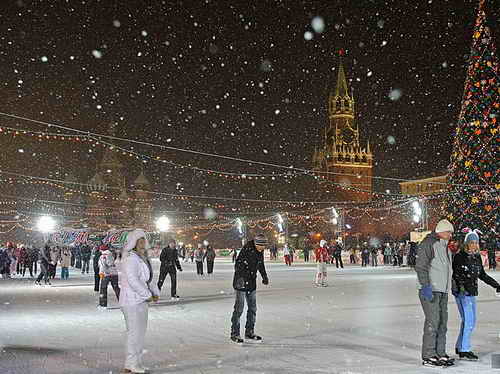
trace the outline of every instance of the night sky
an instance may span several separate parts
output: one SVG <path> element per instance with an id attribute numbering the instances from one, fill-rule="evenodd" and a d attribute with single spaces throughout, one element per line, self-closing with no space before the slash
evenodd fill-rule
<path id="1" fill-rule="evenodd" d="M 374 174 L 382 177 L 413 178 L 444 172 L 449 162 L 452 136 L 459 113 L 477 1 L 468 0 L 452 1 L 227 1 L 45 1 L 3 0 L 0 10 L 0 53 L 1 111 L 79 129 L 105 133 L 110 123 L 118 121 L 117 136 L 194 150 L 310 169 L 314 147 L 323 143 L 321 135 L 327 123 L 327 97 L 335 84 L 339 49 L 345 49 L 344 66 L 356 100 L 356 114 L 363 142 L 370 139 L 375 159 Z M 199 195 L 297 200 L 314 200 L 317 184 L 310 176 L 257 182 L 226 181 L 221 178 L 149 162 L 144 171 L 152 181 L 154 190 Z M 4 169 L 45 177 L 62 178 L 70 170 L 84 183 L 90 178 L 102 151 L 89 152 L 89 146 L 58 141 L 36 142 L 28 138 L 3 136 L 0 140 L 3 150 L 0 160 Z M 145 147 L 135 146 L 134 150 L 151 155 L 160 154 L 178 163 L 233 172 L 279 172 L 283 170 Z M 0 117 L 3 125 L 45 131 L 41 125 Z M 130 183 L 140 171 L 141 161 L 125 159 Z M 324 21 L 323 32 L 311 25 L 316 16 Z M 377 183 L 376 188 L 397 190 L 393 183 Z"/>

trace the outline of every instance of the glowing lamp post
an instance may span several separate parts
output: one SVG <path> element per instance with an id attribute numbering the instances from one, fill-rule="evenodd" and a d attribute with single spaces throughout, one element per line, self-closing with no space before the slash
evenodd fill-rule
<path id="1" fill-rule="evenodd" d="M 48 241 L 48 237 L 50 233 L 54 231 L 57 225 L 56 221 L 50 216 L 41 216 L 38 221 L 37 224 L 37 229 L 43 234 L 45 242 L 46 241 Z"/>
<path id="2" fill-rule="evenodd" d="M 165 216 L 162 216 L 158 218 L 156 222 L 156 226 L 157 228 L 160 233 L 160 239 L 161 245 L 165 245 L 166 239 L 166 232 L 169 230 L 170 226 L 170 222 L 169 218 Z"/>

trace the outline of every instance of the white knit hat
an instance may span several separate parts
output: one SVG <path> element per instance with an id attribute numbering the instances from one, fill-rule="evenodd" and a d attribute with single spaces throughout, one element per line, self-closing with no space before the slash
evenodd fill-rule
<path id="1" fill-rule="evenodd" d="M 447 232 L 454 232 L 454 228 L 452 224 L 447 220 L 446 219 L 442 219 L 437 223 L 435 231 L 436 233 Z"/>
<path id="2" fill-rule="evenodd" d="M 143 237 L 146 241 L 145 249 L 149 248 L 149 244 L 146 235 L 144 231 L 139 229 L 137 229 L 128 233 L 127 239 L 123 249 L 126 253 L 132 250 L 136 247 L 137 241 Z"/>
<path id="3" fill-rule="evenodd" d="M 320 243 L 320 247 L 324 247 L 327 243 L 327 241 L 325 240 L 321 240 Z"/>

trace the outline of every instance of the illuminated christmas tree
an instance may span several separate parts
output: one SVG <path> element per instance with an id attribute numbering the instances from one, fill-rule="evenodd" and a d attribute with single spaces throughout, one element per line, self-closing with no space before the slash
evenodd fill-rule
<path id="1" fill-rule="evenodd" d="M 480 0 L 477 19 L 475 24 L 466 80 L 460 115 L 458 120 L 449 170 L 448 183 L 449 194 L 444 206 L 449 218 L 458 230 L 466 228 L 479 229 L 486 235 L 491 238 L 499 234 L 499 223 L 500 157 L 499 149 L 500 145 L 499 123 L 500 107 L 500 90 L 499 63 L 491 30 L 486 21 L 485 6 L 486 0 Z"/>

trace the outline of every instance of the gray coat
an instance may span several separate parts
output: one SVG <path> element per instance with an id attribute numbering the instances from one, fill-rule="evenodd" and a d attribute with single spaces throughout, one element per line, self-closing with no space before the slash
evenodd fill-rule
<path id="1" fill-rule="evenodd" d="M 435 232 L 431 232 L 420 244 L 417 251 L 415 270 L 417 274 L 418 281 L 420 288 L 431 285 L 434 292 L 439 292 L 448 293 L 451 287 L 452 263 L 449 252 L 447 248 L 447 241 L 440 239 Z"/>

